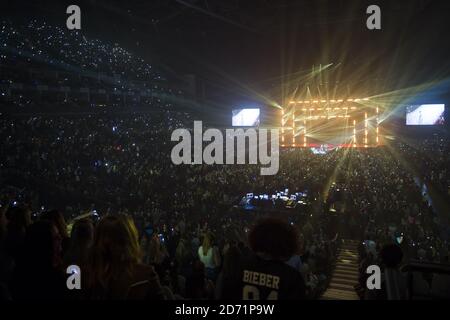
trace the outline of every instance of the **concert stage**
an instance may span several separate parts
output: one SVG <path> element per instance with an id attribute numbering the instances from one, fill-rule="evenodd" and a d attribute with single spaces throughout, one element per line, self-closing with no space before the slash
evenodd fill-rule
<path id="1" fill-rule="evenodd" d="M 290 101 L 281 111 L 281 147 L 312 147 L 317 148 L 325 145 L 329 148 L 342 147 L 375 147 L 380 145 L 379 107 L 372 103 L 369 98 L 347 98 L 349 99 L 315 100 L 302 100 Z"/>

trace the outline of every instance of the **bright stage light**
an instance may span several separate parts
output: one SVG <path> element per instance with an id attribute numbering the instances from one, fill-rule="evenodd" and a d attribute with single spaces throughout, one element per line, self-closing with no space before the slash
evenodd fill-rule
<path id="1" fill-rule="evenodd" d="M 292 114 L 292 126 L 286 126 L 290 123 L 284 117 L 281 142 L 288 147 L 302 147 L 307 146 L 316 141 L 326 141 L 330 139 L 343 139 L 347 142 L 341 142 L 341 146 L 356 147 L 371 147 L 379 144 L 381 140 L 379 137 L 378 123 L 379 106 L 369 106 L 362 104 L 356 105 L 356 102 L 360 102 L 369 98 L 350 98 L 348 99 L 332 99 L 298 100 L 295 105 L 289 105 L 285 116 L 289 115 L 289 121 Z M 322 105 L 323 102 L 344 102 L 335 106 L 330 105 Z M 316 133 L 309 140 L 306 131 L 307 131 Z M 288 129 L 288 134 L 292 133 L 292 141 L 286 134 L 283 129 Z M 372 125 L 371 121 L 372 117 L 377 119 L 377 123 Z M 355 126 L 359 123 L 364 127 L 359 129 Z M 342 124 L 336 126 L 337 122 Z M 342 119 L 346 123 L 340 122 Z M 299 125 L 300 120 L 303 124 Z M 298 134 L 298 138 L 294 137 Z M 375 116 L 375 109 L 377 113 Z M 293 112 L 297 113 L 295 116 Z"/>
<path id="2" fill-rule="evenodd" d="M 379 113 L 379 109 L 377 106 L 376 111 L 376 142 L 378 146 L 379 140 L 379 119 L 378 117 Z"/>
<path id="3" fill-rule="evenodd" d="M 349 98 L 347 99 L 333 99 L 327 100 L 323 99 L 311 100 L 300 100 L 296 101 L 292 100 L 288 103 L 290 104 L 300 104 L 319 103 L 337 103 L 346 101 L 349 102 L 369 101 L 369 98 Z"/>
<path id="4" fill-rule="evenodd" d="M 366 111 L 364 115 L 365 123 L 365 136 L 364 141 L 365 147 L 367 147 L 368 139 L 368 129 L 367 131 L 368 125 L 367 113 Z"/>
<path id="5" fill-rule="evenodd" d="M 295 111 L 293 111 L 292 118 L 292 143 L 294 147 L 295 145 Z"/>

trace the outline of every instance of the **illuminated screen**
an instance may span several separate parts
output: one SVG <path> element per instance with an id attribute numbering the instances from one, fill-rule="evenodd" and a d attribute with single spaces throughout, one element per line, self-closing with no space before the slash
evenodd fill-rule
<path id="1" fill-rule="evenodd" d="M 311 147 L 311 150 L 313 154 L 318 154 L 323 155 L 327 154 L 328 150 L 328 146 L 326 145 L 321 145 L 318 147 Z"/>
<path id="2" fill-rule="evenodd" d="M 233 110 L 232 113 L 232 126 L 258 126 L 260 121 L 260 109 L 258 108 L 250 108 L 248 109 L 241 109 Z"/>
<path id="3" fill-rule="evenodd" d="M 440 125 L 444 124 L 444 116 L 445 104 L 424 104 L 422 105 L 418 105 L 408 106 L 406 109 L 406 125 Z"/>

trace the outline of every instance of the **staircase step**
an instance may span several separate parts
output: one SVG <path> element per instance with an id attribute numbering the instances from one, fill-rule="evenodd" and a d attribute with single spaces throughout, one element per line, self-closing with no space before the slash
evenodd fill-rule
<path id="1" fill-rule="evenodd" d="M 356 246 L 350 246 L 346 245 L 348 246 L 343 246 L 342 245 L 341 250 L 346 250 L 358 252 L 358 247 Z"/>
<path id="2" fill-rule="evenodd" d="M 349 296 L 341 296 L 332 294 L 330 295 L 325 295 L 325 294 L 319 299 L 322 300 L 339 301 L 347 301 L 358 300 L 358 298 L 357 297 Z"/>
<path id="3" fill-rule="evenodd" d="M 330 276 L 333 278 L 340 279 L 344 279 L 357 282 L 359 281 L 359 278 L 355 275 L 345 275 L 348 277 L 344 277 L 346 276 L 339 273 L 334 273 Z"/>
<path id="4" fill-rule="evenodd" d="M 326 292 L 322 297 L 322 299 L 331 300 L 359 300 L 359 298 L 357 294 L 355 293 L 349 293 L 331 292 Z"/>
<path id="5" fill-rule="evenodd" d="M 341 274 L 343 275 L 352 276 L 358 278 L 359 276 L 359 272 L 351 270 L 337 269 L 336 268 L 333 272 L 333 275 L 337 275 Z"/>
<path id="6" fill-rule="evenodd" d="M 336 289 L 328 289 L 324 294 L 321 299 L 332 300 L 359 300 L 359 298 L 357 294 L 353 291 L 340 290 Z"/>
<path id="7" fill-rule="evenodd" d="M 358 252 L 358 251 L 357 247 L 355 250 L 355 247 L 348 248 L 344 247 L 340 247 L 337 251 L 338 252 Z"/>
<path id="8" fill-rule="evenodd" d="M 331 277 L 334 278 L 339 279 L 343 279 L 351 281 L 357 282 L 359 281 L 359 277 L 356 275 L 347 275 L 339 273 L 333 273 Z"/>
<path id="9" fill-rule="evenodd" d="M 337 252 L 338 257 L 339 256 L 349 256 L 357 258 L 359 253 L 348 250 L 345 250 L 347 251 L 343 251 Z"/>
<path id="10" fill-rule="evenodd" d="M 329 288 L 333 289 L 346 290 L 350 291 L 354 291 L 354 285 L 343 284 L 335 283 L 330 283 L 329 286 Z"/>
<path id="11" fill-rule="evenodd" d="M 358 265 L 357 261 L 353 261 L 346 259 L 337 259 L 335 265 L 336 267 L 340 266 L 341 267 L 345 267 L 353 269 L 358 270 Z"/>
<path id="12" fill-rule="evenodd" d="M 358 260 L 356 258 L 352 257 L 348 257 L 338 256 L 337 261 L 342 261 L 343 263 L 347 263 L 352 262 L 354 264 L 358 264 Z"/>
<path id="13" fill-rule="evenodd" d="M 321 300 L 359 300 L 359 298 L 357 294 L 355 293 L 356 294 L 349 293 L 351 294 L 332 293 L 325 293 L 321 298 Z"/>
<path id="14" fill-rule="evenodd" d="M 356 266 L 349 263 L 337 263 L 335 267 L 335 270 L 343 270 L 359 272 L 359 270 Z"/>
<path id="15" fill-rule="evenodd" d="M 350 265 L 343 265 L 340 264 L 336 265 L 334 270 L 336 271 L 340 271 L 349 273 L 354 274 L 359 274 L 359 270 L 356 268 Z"/>
<path id="16" fill-rule="evenodd" d="M 337 265 L 353 267 L 357 268 L 358 266 L 358 261 L 353 259 L 348 259 L 338 258 L 335 264 Z"/>
<path id="17" fill-rule="evenodd" d="M 352 248 L 351 249 L 347 249 L 346 246 L 343 246 L 337 249 L 339 250 L 336 251 L 344 251 L 348 250 L 349 251 L 353 251 L 358 252 L 358 248 L 356 246 L 356 250 L 355 248 L 354 250 L 355 246 L 348 246 Z"/>
<path id="18" fill-rule="evenodd" d="M 330 281 L 330 283 L 334 283 L 339 284 L 349 285 L 353 286 L 358 283 L 358 281 L 354 279 L 347 279 L 343 278 L 333 277 Z"/>
<path id="19" fill-rule="evenodd" d="M 346 279 L 351 280 L 358 281 L 360 275 L 356 274 L 343 273 L 337 272 L 336 271 L 332 273 L 332 278 L 336 277 L 337 278 L 342 279 Z"/>
<path id="20" fill-rule="evenodd" d="M 354 258 L 355 257 L 338 256 L 336 260 L 338 262 L 342 261 L 342 263 L 347 264 L 349 263 L 347 262 L 352 262 L 352 264 L 357 265 L 355 266 L 359 265 L 359 263 L 358 259 Z"/>
<path id="21" fill-rule="evenodd" d="M 341 251 L 343 252 L 338 252 L 337 255 L 340 256 L 349 256 L 357 258 L 358 256 L 359 255 L 355 252 L 349 251 Z"/>
<path id="22" fill-rule="evenodd" d="M 358 266 L 356 262 L 357 261 L 353 261 L 345 259 L 338 259 L 335 266 L 346 267 L 358 270 Z"/>
<path id="23" fill-rule="evenodd" d="M 328 288 L 322 296 L 321 299 L 328 300 L 360 300 L 354 288 L 358 284 L 359 276 L 359 253 L 358 249 L 360 244 L 360 241 L 344 239 L 341 244 L 340 248 L 338 249 L 336 261 L 334 267 Z"/>

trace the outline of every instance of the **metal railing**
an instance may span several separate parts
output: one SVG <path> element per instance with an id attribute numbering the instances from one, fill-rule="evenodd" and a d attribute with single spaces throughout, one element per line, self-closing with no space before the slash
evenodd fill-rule
<path id="1" fill-rule="evenodd" d="M 398 300 L 405 299 L 409 300 L 418 299 L 450 299 L 450 264 L 435 263 L 418 261 L 413 261 L 401 267 L 400 270 L 394 269 L 389 269 L 385 270 L 385 274 L 386 292 L 388 300 Z M 438 280 L 446 280 L 448 283 L 439 283 L 447 290 L 443 292 L 436 291 L 435 284 L 437 280 L 436 275 L 444 277 Z M 426 288 L 416 288 L 420 280 L 425 287 Z M 425 280 L 424 276 L 429 279 Z M 406 279 L 406 287 L 404 284 Z M 421 279 L 417 277 L 423 277 Z"/>

